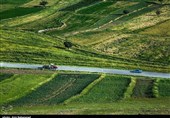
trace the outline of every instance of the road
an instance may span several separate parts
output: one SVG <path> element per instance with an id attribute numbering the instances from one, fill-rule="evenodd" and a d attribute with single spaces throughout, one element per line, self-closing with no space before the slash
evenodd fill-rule
<path id="1" fill-rule="evenodd" d="M 141 73 L 131 73 L 130 70 L 113 69 L 103 68 L 88 67 L 72 66 L 65 66 L 59 65 L 57 70 L 75 71 L 91 72 L 107 73 L 112 74 L 128 75 L 138 76 L 153 77 L 166 78 L 170 78 L 170 73 L 166 73 L 150 72 L 144 71 Z M 11 63 L 1 62 L 0 65 L 0 67 L 16 68 L 34 69 L 38 69 L 36 68 L 41 67 L 44 65 L 34 64 L 27 64 L 15 63 Z"/>

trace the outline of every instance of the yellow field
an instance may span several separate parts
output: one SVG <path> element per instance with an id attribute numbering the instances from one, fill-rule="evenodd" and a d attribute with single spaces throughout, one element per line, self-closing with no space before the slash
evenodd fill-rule
<path id="1" fill-rule="evenodd" d="M 147 29 L 141 32 L 141 34 L 147 34 L 158 35 L 165 36 L 170 35 L 170 20 L 168 20 L 160 24 Z"/>

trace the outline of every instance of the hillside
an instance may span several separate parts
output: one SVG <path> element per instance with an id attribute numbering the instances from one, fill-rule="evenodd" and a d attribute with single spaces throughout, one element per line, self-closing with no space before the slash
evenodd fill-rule
<path id="1" fill-rule="evenodd" d="M 100 0 L 92 0 L 87 2 L 86 0 L 68 0 L 67 2 L 56 0 L 52 1 L 48 0 L 46 7 L 34 7 L 39 5 L 40 1 L 32 0 L 25 0 L 21 2 L 20 0 L 12 1 L 5 1 L 1 0 L 1 5 L 10 6 L 0 10 L 1 18 L 0 23 L 1 31 L 1 41 L 3 45 L 3 50 L 1 50 L 1 54 L 7 53 L 10 56 L 1 55 L 0 61 L 6 61 L 30 63 L 38 63 L 42 62 L 44 63 L 55 62 L 59 64 L 80 65 L 89 65 L 85 63 L 91 63 L 93 67 L 98 65 L 93 63 L 95 59 L 90 57 L 88 59 L 84 59 L 88 57 L 78 56 L 86 62 L 83 63 L 76 61 L 78 57 L 74 56 L 70 57 L 71 54 L 65 53 L 59 54 L 62 52 L 67 52 L 69 51 L 60 47 L 50 51 L 40 49 L 38 40 L 35 42 L 37 43 L 36 48 L 29 50 L 35 43 L 32 38 L 27 36 L 27 41 L 29 38 L 29 48 L 26 43 L 22 45 L 25 48 L 19 49 L 21 46 L 18 46 L 18 50 L 14 45 L 18 45 L 18 41 L 11 43 L 4 41 L 6 38 L 5 34 L 13 32 L 17 41 L 18 37 L 26 38 L 27 33 L 30 35 L 36 35 L 36 37 L 47 37 L 53 42 L 49 45 L 58 46 L 55 40 L 59 41 L 61 45 L 65 40 L 69 40 L 85 52 L 94 53 L 97 58 L 103 55 L 101 60 L 105 62 L 99 66 L 108 67 L 115 67 L 115 65 L 122 68 L 121 62 L 125 68 L 142 68 L 146 70 L 150 70 L 168 72 L 170 59 L 169 50 L 169 25 L 167 25 L 170 19 L 169 14 L 170 9 L 168 0 L 163 3 L 155 2 L 146 2 L 138 0 L 122 1 L 109 0 L 104 1 Z M 62 62 L 59 60 L 64 58 L 69 58 L 70 62 Z M 27 55 L 28 59 L 23 59 L 18 55 Z M 161 13 L 158 17 L 155 12 L 157 10 L 161 11 Z M 9 39 L 14 40 L 12 36 L 8 36 Z M 74 51 L 77 56 L 78 51 Z M 17 53 L 12 53 L 11 51 L 15 51 Z M 25 53 L 20 52 L 22 49 Z M 124 13 L 124 11 L 128 11 L 128 13 Z M 37 52 L 36 50 L 42 50 Z M 29 51 L 26 50 L 27 47 Z M 8 52 L 7 50 L 12 50 Z M 141 66 L 145 65 L 145 67 Z"/>
<path id="2" fill-rule="evenodd" d="M 103 68 L 110 69 L 120 69 L 127 70 L 130 74 L 129 70 L 142 69 L 147 76 L 149 70 L 154 74 L 170 73 L 170 0 L 0 0 L 0 62 L 7 62 L 31 64 L 39 64 L 44 65 L 52 63 L 62 68 L 65 64 L 69 68 L 74 68 L 70 66 L 101 67 L 103 73 L 89 72 L 63 71 L 59 69 L 55 71 L 50 70 L 6 68 L 0 66 L 0 114 L 27 114 L 64 114 L 73 115 L 77 114 L 82 115 L 111 114 L 133 114 L 137 115 L 142 114 L 170 114 L 170 83 L 169 79 L 163 78 L 142 77 L 139 73 L 132 73 L 136 76 L 109 74 L 104 74 Z M 71 42 L 69 49 L 64 42 Z"/>

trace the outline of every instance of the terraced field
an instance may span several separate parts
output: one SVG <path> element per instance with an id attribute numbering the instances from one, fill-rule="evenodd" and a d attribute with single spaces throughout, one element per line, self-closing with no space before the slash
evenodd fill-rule
<path id="1" fill-rule="evenodd" d="M 170 72 L 170 7 L 170 0 L 165 0 L 161 1 L 157 0 L 83 0 L 45 0 L 49 3 L 44 7 L 39 5 L 41 0 L 0 0 L 0 61 L 9 62 L 26 63 L 43 64 L 54 63 L 57 65 L 65 65 L 116 68 L 129 70 L 139 68 L 143 70 L 161 72 L 166 73 Z M 8 70 L 0 67 L 1 72 L 0 75 L 0 109 L 1 114 L 170 114 L 170 95 L 169 80 L 157 78 L 150 78 L 110 75 L 95 73 L 58 72 L 34 70 Z M 64 45 L 64 41 L 69 41 L 74 45 L 68 49 Z"/>

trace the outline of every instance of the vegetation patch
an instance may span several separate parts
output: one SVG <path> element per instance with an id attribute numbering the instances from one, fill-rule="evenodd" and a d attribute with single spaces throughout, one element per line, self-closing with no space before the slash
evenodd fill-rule
<path id="1" fill-rule="evenodd" d="M 74 11 L 83 7 L 93 4 L 97 2 L 101 1 L 103 0 L 83 0 L 77 3 L 67 7 L 63 9 L 60 10 L 62 11 Z"/>
<path id="2" fill-rule="evenodd" d="M 0 73 L 0 82 L 13 76 L 13 74 L 8 74 Z"/>
<path id="3" fill-rule="evenodd" d="M 101 103 L 114 102 L 123 98 L 123 95 L 126 90 L 126 89 L 130 82 L 130 78 L 129 77 L 121 76 L 106 76 L 101 82 L 97 84 L 86 94 L 82 96 L 78 99 L 77 99 L 73 102 L 80 103 Z"/>
<path id="4" fill-rule="evenodd" d="M 86 94 L 97 84 L 104 79 L 106 75 L 104 74 L 103 73 L 100 77 L 91 83 L 84 89 L 83 89 L 81 93 L 75 96 L 73 96 L 65 101 L 64 100 L 64 104 L 67 104 L 73 101 L 74 101 L 79 98 Z"/>
<path id="5" fill-rule="evenodd" d="M 17 99 L 19 99 L 19 98 L 24 96 L 37 87 L 37 85 L 49 78 L 52 75 L 47 74 L 45 75 L 41 74 L 43 75 L 28 74 L 22 75 L 14 74 L 16 75 L 12 76 L 11 77 L 0 82 L 0 97 L 1 95 L 0 103 L 1 105 Z"/>
<path id="6" fill-rule="evenodd" d="M 159 81 L 158 88 L 160 97 L 170 97 L 170 80 L 166 79 L 160 79 Z"/>
<path id="7" fill-rule="evenodd" d="M 128 87 L 127 88 L 126 92 L 124 94 L 124 98 L 126 99 L 131 98 L 131 97 L 133 93 L 133 91 L 135 87 L 137 79 L 133 77 L 132 76 L 131 81 Z"/>
<path id="8" fill-rule="evenodd" d="M 153 96 L 152 86 L 153 87 L 154 80 L 150 79 L 138 79 L 137 78 L 136 85 L 133 92 L 132 97 L 138 98 L 145 97 L 152 98 Z"/>
<path id="9" fill-rule="evenodd" d="M 168 20 L 164 22 L 156 25 L 152 27 L 148 28 L 141 32 L 141 34 L 156 35 L 162 36 L 166 36 L 170 35 L 170 31 L 167 29 L 170 29 L 170 20 Z"/>
<path id="10" fill-rule="evenodd" d="M 41 86 L 37 89 L 31 93 L 9 104 L 16 105 L 52 105 L 60 103 L 74 95 L 78 94 L 79 93 L 90 83 L 99 77 L 99 75 L 95 74 L 59 74 L 59 75 L 47 83 Z"/>
<path id="11" fill-rule="evenodd" d="M 8 10 L 1 12 L 0 13 L 0 17 L 1 15 L 0 20 L 10 18 L 12 18 L 25 15 L 32 13 L 38 12 L 38 11 L 42 10 L 42 8 L 38 8 L 34 7 L 32 8 L 26 7 L 28 8 L 21 7 L 17 7 L 19 8 L 16 8 Z"/>

